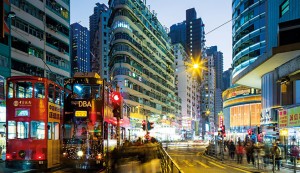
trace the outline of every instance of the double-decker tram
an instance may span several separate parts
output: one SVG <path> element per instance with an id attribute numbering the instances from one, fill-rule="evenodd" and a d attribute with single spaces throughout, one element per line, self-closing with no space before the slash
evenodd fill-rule
<path id="1" fill-rule="evenodd" d="M 104 82 L 97 73 L 86 73 L 76 72 L 73 78 L 65 79 L 64 86 L 66 91 L 64 99 L 65 99 L 63 122 L 63 131 L 62 162 L 64 166 L 69 166 L 81 169 L 102 169 L 104 158 L 103 152 L 104 148 L 103 143 L 103 124 L 104 86 Z"/>
<path id="2" fill-rule="evenodd" d="M 60 141 L 62 106 L 62 93 L 63 89 L 61 86 L 46 78 L 30 76 L 14 76 L 7 79 L 7 95 L 6 102 L 7 108 L 6 129 L 7 127 L 6 136 L 7 147 L 6 152 L 6 167 L 12 168 L 13 167 L 20 167 L 24 169 L 29 168 L 52 168 L 60 165 L 60 157 L 61 141 Z"/>

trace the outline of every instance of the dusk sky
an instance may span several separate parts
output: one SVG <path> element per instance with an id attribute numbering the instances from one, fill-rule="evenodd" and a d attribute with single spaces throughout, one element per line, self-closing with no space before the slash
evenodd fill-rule
<path id="1" fill-rule="evenodd" d="M 224 71 L 231 67 L 232 59 L 232 31 L 231 27 L 232 23 L 230 22 L 219 28 L 218 27 L 231 19 L 231 0 L 145 0 L 148 7 L 150 4 L 150 10 L 153 11 L 154 10 L 157 15 L 158 19 L 163 26 L 169 27 L 174 24 L 179 23 L 185 20 L 185 10 L 191 8 L 195 8 L 197 13 L 197 18 L 201 17 L 205 25 L 206 41 L 206 47 L 214 46 L 214 45 L 218 46 L 218 51 L 223 52 L 224 60 Z M 75 22 L 80 22 L 81 25 L 89 28 L 89 17 L 93 12 L 94 7 L 97 2 L 106 4 L 107 6 L 108 0 L 71 0 L 70 4 L 71 18 L 71 24 Z"/>

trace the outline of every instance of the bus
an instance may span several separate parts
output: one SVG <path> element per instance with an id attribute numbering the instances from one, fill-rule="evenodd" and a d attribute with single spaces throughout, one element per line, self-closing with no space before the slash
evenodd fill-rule
<path id="1" fill-rule="evenodd" d="M 104 113 L 105 87 L 105 82 L 97 73 L 91 72 L 88 73 L 79 72 L 75 73 L 73 78 L 69 78 L 64 80 L 65 95 L 64 96 L 65 102 L 64 106 L 63 127 L 62 164 L 67 167 L 75 167 L 78 169 L 104 169 L 104 154 L 103 135 Z"/>
<path id="2" fill-rule="evenodd" d="M 32 168 L 36 168 L 40 169 L 45 168 L 52 168 L 60 166 L 61 134 L 61 126 L 63 102 L 62 86 L 46 78 L 31 76 L 14 76 L 7 79 L 6 92 L 6 104 L 7 108 L 6 115 L 6 157 L 5 164 L 7 168 L 20 168 L 25 169 Z"/>

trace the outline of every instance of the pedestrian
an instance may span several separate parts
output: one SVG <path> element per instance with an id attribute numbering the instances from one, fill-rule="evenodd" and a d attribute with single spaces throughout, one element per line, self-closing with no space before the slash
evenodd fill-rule
<path id="1" fill-rule="evenodd" d="M 242 164 L 243 155 L 244 151 L 244 148 L 241 142 L 238 142 L 238 145 L 236 150 L 237 154 L 237 163 L 240 164 L 238 163 Z"/>
<path id="2" fill-rule="evenodd" d="M 254 166 L 254 147 L 252 141 L 248 141 L 245 147 L 246 152 L 247 162 L 249 165 L 251 162 Z"/>
<path id="3" fill-rule="evenodd" d="M 233 161 L 234 160 L 234 156 L 235 154 L 236 148 L 233 142 L 234 141 L 231 141 L 228 148 L 230 157 Z"/>
<path id="4" fill-rule="evenodd" d="M 279 142 L 278 141 L 274 143 L 272 148 L 271 151 L 273 160 L 273 164 L 275 161 L 274 169 L 275 170 L 277 166 L 277 170 L 280 170 L 280 162 L 282 158 L 281 155 L 281 150 L 279 146 L 278 145 Z"/>

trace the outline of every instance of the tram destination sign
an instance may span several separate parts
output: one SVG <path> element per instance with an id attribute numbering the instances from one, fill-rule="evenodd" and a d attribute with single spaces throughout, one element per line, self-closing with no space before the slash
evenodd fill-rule
<path id="1" fill-rule="evenodd" d="M 75 117 L 87 117 L 87 111 L 75 111 Z"/>

